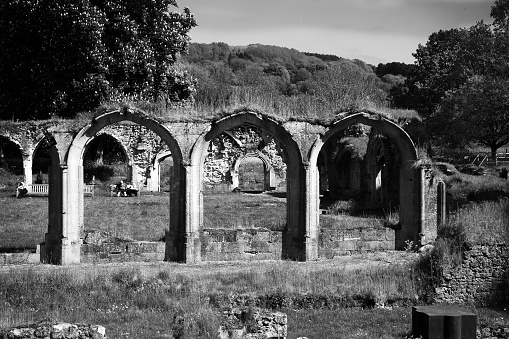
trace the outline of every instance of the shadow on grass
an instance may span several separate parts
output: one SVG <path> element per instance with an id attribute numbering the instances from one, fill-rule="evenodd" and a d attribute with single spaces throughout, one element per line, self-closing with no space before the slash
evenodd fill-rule
<path id="1" fill-rule="evenodd" d="M 266 192 L 266 194 L 276 198 L 282 198 L 286 199 L 287 195 L 286 192 Z"/>

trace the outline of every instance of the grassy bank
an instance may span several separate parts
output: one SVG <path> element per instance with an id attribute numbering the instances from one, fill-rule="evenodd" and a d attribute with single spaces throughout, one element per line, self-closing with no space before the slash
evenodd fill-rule
<path id="1" fill-rule="evenodd" d="M 344 262 L 299 263 L 285 262 L 218 264 L 211 263 L 194 267 L 163 263 L 141 266 L 133 265 L 116 268 L 102 266 L 88 266 L 76 268 L 51 267 L 47 270 L 37 267 L 20 269 L 12 268 L 0 270 L 0 327 L 36 322 L 48 318 L 56 321 L 97 323 L 106 326 L 110 338 L 154 338 L 172 335 L 177 338 L 215 338 L 220 320 L 220 309 L 226 305 L 218 301 L 217 295 L 230 296 L 232 300 L 243 300 L 250 296 L 272 297 L 276 308 L 290 313 L 290 339 L 306 334 L 312 337 L 322 337 L 323 328 L 304 328 L 298 324 L 307 324 L 320 312 L 326 317 L 326 321 L 332 323 L 332 319 L 346 323 L 351 316 L 364 318 L 361 330 L 376 337 L 382 330 L 376 326 L 367 327 L 368 320 L 376 313 L 371 311 L 364 313 L 359 309 L 328 308 L 324 307 L 320 310 L 290 310 L 286 308 L 289 304 L 278 305 L 276 301 L 287 298 L 291 295 L 320 295 L 327 299 L 335 296 L 386 299 L 393 298 L 413 298 L 417 288 L 411 272 L 405 264 L 388 265 L 382 261 L 375 261 L 369 266 L 346 266 Z M 399 316 L 409 312 L 408 308 L 399 309 L 393 313 L 385 310 L 377 317 L 380 325 L 390 319 L 390 325 L 385 327 L 386 338 L 401 337 L 409 330 L 409 319 Z M 342 329 L 345 338 L 354 337 L 359 333 L 359 323 L 353 323 Z M 334 326 L 327 331 L 334 331 Z"/>
<path id="2" fill-rule="evenodd" d="M 404 338 L 411 329 L 410 305 L 420 304 L 421 279 L 412 268 L 417 254 L 396 253 L 383 256 L 374 254 L 309 263 L 285 262 L 265 262 L 209 263 L 197 265 L 183 265 L 168 263 L 105 265 L 82 265 L 78 268 L 49 266 L 17 267 L 0 267 L 0 328 L 47 320 L 67 322 L 97 323 L 107 327 L 109 338 L 215 338 L 220 321 L 221 308 L 234 304 L 248 304 L 254 300 L 263 300 L 272 305 L 272 309 L 287 312 L 289 319 L 289 339 L 305 336 L 312 338 Z M 484 309 L 479 309 L 479 323 L 484 324 L 496 324 L 508 316 L 508 312 Z M 363 307 L 349 307 L 345 304 L 330 302 L 340 300 L 360 300 Z M 313 304 L 301 302 L 313 299 L 320 301 Z M 389 302 L 397 299 L 407 301 L 399 304 Z"/>

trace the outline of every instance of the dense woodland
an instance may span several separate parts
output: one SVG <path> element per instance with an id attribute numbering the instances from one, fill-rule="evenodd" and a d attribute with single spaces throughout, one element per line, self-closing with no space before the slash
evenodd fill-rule
<path id="1" fill-rule="evenodd" d="M 225 43 L 217 43 L 207 44 L 191 43 L 187 55 L 182 56 L 182 62 L 196 81 L 196 91 L 193 97 L 197 102 L 215 107 L 222 107 L 239 88 L 250 88 L 262 95 L 273 96 L 279 95 L 298 100 L 301 95 L 320 101 L 322 105 L 330 104 L 330 111 L 341 110 L 354 110 L 360 108 L 360 102 L 367 105 L 385 106 L 390 97 L 391 89 L 396 85 L 403 83 L 416 66 L 395 62 L 374 66 L 357 59 L 351 60 L 332 55 L 300 52 L 294 49 L 256 44 L 249 45 L 244 47 L 230 46 Z"/>
<path id="2" fill-rule="evenodd" d="M 220 42 L 209 44 L 191 43 L 189 33 L 199 22 L 187 7 L 180 11 L 175 0 L 128 1 L 120 0 L 8 0 L 0 2 L 0 87 L 0 120 L 47 119 L 57 117 L 68 118 L 103 107 L 128 103 L 134 104 L 156 116 L 170 118 L 177 114 L 184 119 L 192 113 L 196 117 L 209 117 L 213 112 L 231 111 L 240 106 L 247 106 L 283 119 L 304 119 L 331 122 L 338 113 L 365 110 L 402 114 L 406 117 L 422 119 L 435 145 L 458 148 L 474 145 L 488 147 L 494 152 L 509 141 L 509 58 L 509 0 L 495 0 L 490 13 L 494 21 L 491 25 L 481 21 L 470 27 L 431 32 L 428 41 L 416 46 L 415 63 L 411 65 L 395 62 L 370 66 L 362 61 L 280 47 L 255 44 L 246 46 L 231 46 Z"/>

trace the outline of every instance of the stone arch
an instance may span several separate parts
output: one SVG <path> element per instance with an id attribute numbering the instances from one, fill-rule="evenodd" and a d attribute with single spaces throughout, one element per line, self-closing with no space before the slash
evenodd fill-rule
<path id="1" fill-rule="evenodd" d="M 122 142 L 117 135 L 100 130 L 92 137 L 85 142 L 83 153 L 83 158 L 87 152 L 92 144 L 98 137 L 102 136 L 106 136 L 113 139 L 119 145 L 121 150 L 123 154 L 127 160 L 127 177 L 126 181 L 133 182 L 133 157 L 132 153 L 128 150 L 127 146 Z"/>
<path id="2" fill-rule="evenodd" d="M 259 159 L 262 161 L 264 168 L 264 191 L 272 190 L 275 185 L 274 180 L 275 182 L 275 176 L 274 169 L 270 163 L 270 161 L 263 153 L 259 152 L 252 152 L 243 155 L 236 159 L 233 166 L 232 170 L 232 187 L 234 188 L 239 187 L 239 169 L 241 164 L 245 159 L 254 157 Z"/>
<path id="3" fill-rule="evenodd" d="M 68 264 L 80 262 L 80 248 L 83 229 L 83 211 L 84 207 L 83 196 L 83 157 L 86 146 L 99 131 L 105 127 L 121 121 L 129 121 L 146 127 L 159 136 L 168 146 L 174 158 L 175 165 L 176 178 L 170 194 L 170 223 L 168 233 L 177 234 L 177 237 L 166 237 L 166 253 L 164 257 L 168 260 L 181 261 L 185 260 L 185 239 L 181 237 L 184 223 L 184 211 L 181 197 L 185 191 L 185 173 L 181 170 L 182 158 L 182 153 L 178 144 L 167 128 L 155 120 L 145 115 L 140 111 L 128 108 L 106 113 L 92 119 L 91 123 L 81 129 L 74 137 L 62 164 L 60 168 L 62 185 L 59 198 L 62 206 L 61 217 L 56 225 L 50 225 L 46 239 L 51 246 L 61 246 L 61 254 L 51 259 L 55 263 Z"/>
<path id="4" fill-rule="evenodd" d="M 379 115 L 366 113 L 361 112 L 348 116 L 332 125 L 324 134 L 321 138 L 316 140 L 311 149 L 309 155 L 310 176 L 311 194 L 309 206 L 310 222 L 307 236 L 311 238 L 318 238 L 319 226 L 318 217 L 311 217 L 314 215 L 318 216 L 318 193 L 313 187 L 318 186 L 318 178 L 316 166 L 319 153 L 322 147 L 326 141 L 337 133 L 355 124 L 363 124 L 372 127 L 385 135 L 395 143 L 401 158 L 400 179 L 400 223 L 401 229 L 396 231 L 396 248 L 403 248 L 405 240 L 409 240 L 415 243 L 420 243 L 421 222 L 423 210 L 420 196 L 422 188 L 421 177 L 421 170 L 416 169 L 412 166 L 417 159 L 417 152 L 414 144 L 409 135 L 397 124 Z"/>
<path id="5" fill-rule="evenodd" d="M 38 169 L 36 165 L 36 157 L 43 147 L 46 149 L 49 156 L 48 176 L 52 175 L 51 174 L 51 170 L 55 165 L 54 159 L 56 158 L 60 163 L 60 154 L 55 146 L 57 145 L 57 142 L 52 134 L 48 132 L 44 133 L 40 133 L 36 138 L 34 145 L 33 150 L 29 156 L 24 160 L 25 172 L 26 176 L 30 176 L 30 184 L 32 184 L 32 175 L 33 171 Z"/>
<path id="6" fill-rule="evenodd" d="M 209 144 L 216 136 L 225 131 L 243 125 L 253 126 L 259 129 L 264 133 L 268 133 L 279 141 L 285 154 L 287 161 L 287 223 L 283 243 L 283 257 L 296 260 L 306 260 L 306 252 L 307 240 L 305 236 L 305 220 L 304 201 L 305 197 L 304 186 L 304 169 L 301 154 L 298 146 L 289 133 L 283 126 L 275 121 L 260 114 L 248 111 L 243 111 L 213 122 L 209 131 L 201 135 L 193 147 L 189 167 L 186 169 L 189 177 L 187 189 L 188 197 L 188 231 L 195 241 L 195 259 L 200 261 L 200 243 L 199 236 L 203 228 L 203 202 L 202 195 L 203 165 Z"/>
<path id="7" fill-rule="evenodd" d="M 18 168 L 18 164 L 15 164 L 16 170 L 23 171 L 25 177 L 24 181 L 28 184 L 32 183 L 31 182 L 31 167 L 29 176 L 26 171 L 26 167 L 25 164 L 27 160 L 30 160 L 30 151 L 26 149 L 16 140 L 8 136 L 0 135 L 0 154 L 3 161 L 4 153 L 4 145 L 8 145 L 10 144 L 19 151 L 21 163 L 19 165 L 20 168 Z M 13 161 L 10 159 L 11 166 Z M 2 139 L 5 140 L 6 141 L 2 141 Z"/>
<path id="8" fill-rule="evenodd" d="M 128 161 L 128 164 L 131 165 L 133 164 L 133 157 L 131 153 L 132 152 L 129 152 L 127 147 L 118 136 L 113 133 L 105 132 L 107 131 L 99 131 L 93 138 L 88 141 L 85 147 L 85 152 L 86 152 L 92 141 L 96 138 L 102 135 L 105 135 L 114 139 L 120 146 L 125 156 Z"/>

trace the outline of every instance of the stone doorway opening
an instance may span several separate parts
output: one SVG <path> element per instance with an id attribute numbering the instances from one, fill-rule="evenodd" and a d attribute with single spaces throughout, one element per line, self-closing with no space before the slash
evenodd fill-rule
<path id="1" fill-rule="evenodd" d="M 328 257 L 368 251 L 395 250 L 395 233 L 399 225 L 399 193 L 401 161 L 396 145 L 387 136 L 364 124 L 357 124 L 337 133 L 324 144 L 318 158 L 318 165 L 320 181 L 320 232 L 322 240 L 320 250 L 322 256 Z"/>
<path id="2" fill-rule="evenodd" d="M 221 133 L 211 141 L 207 150 L 203 167 L 203 227 L 206 234 L 225 232 L 243 233 L 248 239 L 248 243 L 252 244 L 257 232 L 277 232 L 280 238 L 286 227 L 286 166 L 283 151 L 278 145 L 279 141 L 272 135 L 253 125 L 239 125 Z M 245 259 L 244 256 L 261 256 L 265 257 L 270 255 L 274 258 L 281 258 L 281 248 L 272 253 L 264 252 L 267 248 L 253 248 L 248 245 L 244 251 L 240 249 L 236 252 L 213 253 L 214 246 L 209 246 L 205 253 L 213 258 L 236 256 L 240 259 Z"/>

